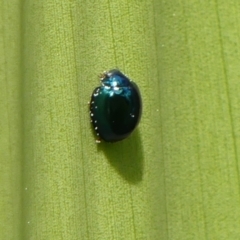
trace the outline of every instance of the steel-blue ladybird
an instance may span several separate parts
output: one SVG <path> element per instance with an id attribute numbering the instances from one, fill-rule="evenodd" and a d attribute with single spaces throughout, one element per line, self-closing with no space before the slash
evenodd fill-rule
<path id="1" fill-rule="evenodd" d="M 142 109 L 142 102 L 140 92 L 138 86 L 120 71 L 116 69 L 114 69 L 103 73 L 100 77 L 101 82 L 101 86 L 97 87 L 93 92 L 91 97 L 90 106 L 90 114 L 91 122 L 98 138 L 97 142 L 103 140 L 107 142 L 116 142 L 124 139 L 130 135 L 139 123 L 141 117 Z"/>

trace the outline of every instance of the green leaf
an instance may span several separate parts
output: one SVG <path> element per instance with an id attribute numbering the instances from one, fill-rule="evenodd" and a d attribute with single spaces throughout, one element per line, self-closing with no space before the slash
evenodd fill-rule
<path id="1" fill-rule="evenodd" d="M 0 165 L 0 239 L 135 239 L 238 239 L 240 234 L 239 161 L 240 103 L 238 14 L 239 4 L 235 1 L 150 1 L 82 1 L 52 1 L 41 0 L 33 1 L 1 0 L 0 5 L 1 16 L 0 55 Z M 99 84 L 97 76 L 102 71 L 117 67 L 139 84 L 143 99 L 143 115 L 138 129 L 127 139 L 116 144 L 96 143 L 90 124 L 88 102 L 93 89 Z"/>
<path id="2" fill-rule="evenodd" d="M 13 0 L 9 1 L 0 1 L 0 239 L 20 239 L 21 235 L 21 187 L 22 152 L 23 150 L 22 122 L 21 77 L 21 63 L 20 46 L 21 42 L 20 27 L 20 6 L 17 0 Z"/>

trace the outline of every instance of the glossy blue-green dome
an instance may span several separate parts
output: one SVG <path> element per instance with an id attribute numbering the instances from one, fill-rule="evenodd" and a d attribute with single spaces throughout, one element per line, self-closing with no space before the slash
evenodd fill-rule
<path id="1" fill-rule="evenodd" d="M 95 131 L 99 139 L 109 142 L 114 142 L 122 140 L 130 135 L 135 128 L 138 124 L 141 117 L 142 105 L 141 96 L 137 85 L 118 70 L 113 69 L 107 72 L 102 75 L 101 82 L 101 86 L 96 88 L 93 92 L 90 103 L 90 115 L 92 124 Z"/>

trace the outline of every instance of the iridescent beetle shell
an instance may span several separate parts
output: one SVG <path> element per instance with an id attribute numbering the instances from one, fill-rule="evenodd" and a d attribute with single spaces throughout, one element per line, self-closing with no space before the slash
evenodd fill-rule
<path id="1" fill-rule="evenodd" d="M 103 140 L 107 142 L 114 142 L 122 140 L 129 136 L 137 126 L 140 120 L 142 111 L 142 102 L 141 97 L 138 86 L 121 72 L 118 70 L 114 69 L 101 74 L 101 86 L 97 87 L 93 92 L 91 97 L 90 106 L 90 115 L 92 124 L 97 136 L 99 140 L 98 141 Z"/>

